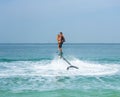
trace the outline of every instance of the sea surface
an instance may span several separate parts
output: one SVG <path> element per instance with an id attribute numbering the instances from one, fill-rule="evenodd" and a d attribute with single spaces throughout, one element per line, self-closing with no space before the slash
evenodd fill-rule
<path id="1" fill-rule="evenodd" d="M 97 44 L 82 43 L 80 44 L 63 44 L 63 55 L 64 57 L 70 64 L 65 61 L 61 58 L 62 59 L 59 58 L 58 53 L 57 44 L 47 44 L 49 43 L 41 44 L 36 44 L 32 43 L 34 44 L 0 44 L 0 97 L 120 97 L 120 44 L 101 44 L 103 43 Z M 80 69 L 71 68 L 68 70 L 65 69 L 71 64 L 78 67 Z"/>

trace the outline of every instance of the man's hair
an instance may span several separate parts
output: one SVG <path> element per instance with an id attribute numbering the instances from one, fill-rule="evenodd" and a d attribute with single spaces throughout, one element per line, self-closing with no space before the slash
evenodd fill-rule
<path id="1" fill-rule="evenodd" d="M 59 33 L 62 34 L 62 32 Z"/>

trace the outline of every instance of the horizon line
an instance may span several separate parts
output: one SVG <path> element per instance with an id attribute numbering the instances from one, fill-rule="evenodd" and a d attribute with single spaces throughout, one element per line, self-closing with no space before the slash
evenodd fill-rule
<path id="1" fill-rule="evenodd" d="M 120 44 L 120 43 L 114 43 L 110 42 L 100 43 L 99 42 L 95 43 L 90 43 L 84 42 L 86 43 L 80 43 L 75 42 L 71 43 L 63 43 L 66 44 Z M 17 42 L 19 43 L 0 43 L 1 44 L 57 44 L 57 42 L 55 43 L 46 43 L 48 42 L 42 43 L 29 43 L 31 42 L 27 43 L 23 43 Z"/>

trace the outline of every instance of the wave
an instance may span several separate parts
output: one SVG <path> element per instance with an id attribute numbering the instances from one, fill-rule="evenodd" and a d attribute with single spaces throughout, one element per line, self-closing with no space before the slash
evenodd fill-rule
<path id="1" fill-rule="evenodd" d="M 19 76 L 30 76 L 28 77 L 37 76 L 44 76 L 42 77 L 49 76 L 101 76 L 112 75 L 119 74 L 120 70 L 120 65 L 118 64 L 98 64 L 82 61 L 76 58 L 72 59 L 73 60 L 69 59 L 67 60 L 73 65 L 79 68 L 80 69 L 70 68 L 68 71 L 67 68 L 70 65 L 67 62 L 62 59 L 60 59 L 56 57 L 52 60 L 48 60 L 34 61 L 21 61 L 5 62 L 0 62 L 0 77 L 4 77 Z"/>
<path id="2" fill-rule="evenodd" d="M 98 64 L 82 61 L 76 58 L 71 59 L 69 58 L 67 59 L 71 64 L 72 65 L 76 66 L 80 69 L 70 68 L 68 71 L 67 68 L 69 65 L 67 62 L 62 59 L 56 58 L 56 57 L 52 60 L 32 61 L 22 61 L 4 62 L 0 62 L 0 85 L 1 90 L 6 90 L 14 92 L 31 91 L 49 91 L 59 89 L 76 89 L 85 90 L 86 92 L 86 88 L 93 89 L 109 89 L 120 90 L 119 84 L 120 70 L 120 65 L 118 64 Z"/>
<path id="3" fill-rule="evenodd" d="M 34 59 L 33 58 L 31 59 L 12 59 L 6 58 L 2 58 L 1 57 L 0 62 L 8 62 L 21 61 L 37 61 L 48 60 L 52 60 L 52 58 L 40 58 L 36 59 L 38 58 Z"/>

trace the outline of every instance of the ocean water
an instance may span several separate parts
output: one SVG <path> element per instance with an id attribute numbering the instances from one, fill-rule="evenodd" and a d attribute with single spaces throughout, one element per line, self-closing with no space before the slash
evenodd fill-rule
<path id="1" fill-rule="evenodd" d="M 0 97 L 120 97 L 120 44 L 64 44 L 63 47 L 63 56 L 73 65 L 78 67 L 80 69 L 71 68 L 68 70 L 65 69 L 70 65 L 67 62 L 62 59 L 58 58 L 57 44 L 0 44 Z"/>

